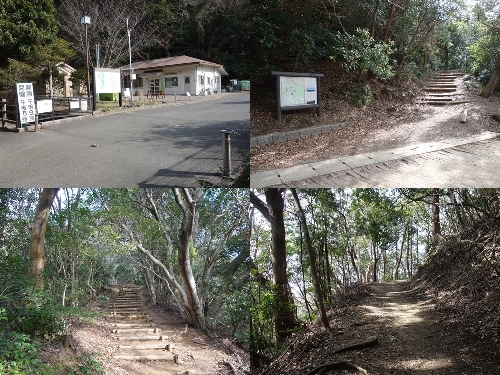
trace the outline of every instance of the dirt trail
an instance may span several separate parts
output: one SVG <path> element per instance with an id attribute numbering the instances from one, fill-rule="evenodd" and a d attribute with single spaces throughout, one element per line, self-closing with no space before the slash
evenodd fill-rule
<path id="1" fill-rule="evenodd" d="M 365 349 L 360 355 L 361 365 L 371 374 L 487 374 L 469 365 L 466 357 L 467 346 L 457 340 L 454 333 L 456 328 L 449 322 L 444 314 L 438 314 L 433 304 L 428 300 L 418 298 L 413 294 L 405 289 L 406 282 L 394 281 L 383 283 L 377 283 L 372 285 L 373 295 L 365 300 L 359 307 L 359 329 L 356 335 L 363 335 L 378 336 L 379 346 L 373 349 Z"/>

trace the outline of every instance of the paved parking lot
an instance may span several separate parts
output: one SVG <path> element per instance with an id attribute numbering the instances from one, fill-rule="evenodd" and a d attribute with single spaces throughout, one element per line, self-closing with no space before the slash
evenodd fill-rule
<path id="1" fill-rule="evenodd" d="M 52 125 L 38 132 L 0 132 L 0 147 L 2 160 L 0 166 L 0 187 L 62 186 L 79 187 L 149 187 L 172 186 L 194 187 L 200 186 L 199 181 L 205 181 L 224 187 L 221 177 L 222 159 L 222 137 L 218 130 L 229 129 L 236 131 L 231 137 L 233 170 L 244 160 L 238 149 L 249 155 L 249 137 L 250 115 L 249 92 L 216 94 L 205 100 L 163 105 L 159 107 L 140 110 L 129 110 L 100 117 Z M 99 143 L 99 148 L 90 146 Z"/>
<path id="2" fill-rule="evenodd" d="M 500 149 L 500 134 L 488 132 L 469 137 L 409 146 L 391 150 L 344 157 L 283 169 L 251 174 L 251 187 L 500 187 L 499 163 Z"/>

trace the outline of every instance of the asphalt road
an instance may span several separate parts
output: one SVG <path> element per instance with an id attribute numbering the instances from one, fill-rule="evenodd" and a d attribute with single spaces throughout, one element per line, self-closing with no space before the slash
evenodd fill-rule
<path id="1" fill-rule="evenodd" d="M 222 186 L 221 169 L 223 165 L 221 129 L 231 129 L 238 133 L 231 136 L 232 170 L 240 164 L 243 158 L 238 149 L 249 155 L 250 104 L 248 92 L 219 94 L 205 100 L 187 101 L 174 104 L 165 104 L 160 107 L 135 110 L 128 110 L 99 117 L 52 125 L 38 132 L 0 132 L 0 187 L 46 187 L 55 186 L 78 187 L 138 187 L 173 186 L 196 187 L 201 179 Z M 100 144 L 92 148 L 91 144 Z"/>

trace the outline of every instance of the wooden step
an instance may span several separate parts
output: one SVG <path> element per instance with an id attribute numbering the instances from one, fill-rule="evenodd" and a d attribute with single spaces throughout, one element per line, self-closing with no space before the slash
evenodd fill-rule
<path id="1" fill-rule="evenodd" d="M 455 92 L 456 90 L 457 89 L 447 88 L 433 88 L 427 87 L 429 88 L 424 88 L 424 91 L 431 92 L 443 92 L 441 93 L 448 92 Z"/>
<path id="2" fill-rule="evenodd" d="M 120 340 L 139 341 L 163 341 L 169 338 L 168 337 L 167 335 L 144 335 L 142 336 L 117 336 L 113 338 L 116 340 Z"/>
<path id="3" fill-rule="evenodd" d="M 112 333 L 120 334 L 123 333 L 141 332 L 150 333 L 160 333 L 161 329 L 157 328 L 118 328 L 112 330 Z"/>
<path id="4" fill-rule="evenodd" d="M 113 330 L 114 329 L 125 328 L 149 328 L 154 327 L 154 324 L 152 323 L 145 323 L 141 324 L 137 323 L 133 322 L 135 323 L 116 323 L 112 325 Z"/>
<path id="5" fill-rule="evenodd" d="M 157 349 L 165 349 L 169 351 L 174 347 L 169 343 L 151 343 L 153 344 L 148 344 L 128 345 L 120 345 L 119 344 L 118 349 L 133 349 L 138 350 Z"/>
<path id="6" fill-rule="evenodd" d="M 179 364 L 179 359 L 177 354 L 166 354 L 164 355 L 115 355 L 112 357 L 116 359 L 131 360 L 164 360 L 173 361 L 177 364 Z"/>

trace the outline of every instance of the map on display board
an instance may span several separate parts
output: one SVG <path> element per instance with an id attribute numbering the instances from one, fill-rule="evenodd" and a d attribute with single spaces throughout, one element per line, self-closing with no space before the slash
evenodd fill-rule
<path id="1" fill-rule="evenodd" d="M 120 75 L 120 69 L 115 69 L 95 68 L 95 88 L 96 94 L 103 93 L 117 93 L 121 92 Z"/>
<path id="2" fill-rule="evenodd" d="M 280 76 L 280 91 L 281 107 L 286 107 L 308 105 L 312 105 L 317 104 L 317 82 L 315 77 L 298 77 Z"/>

